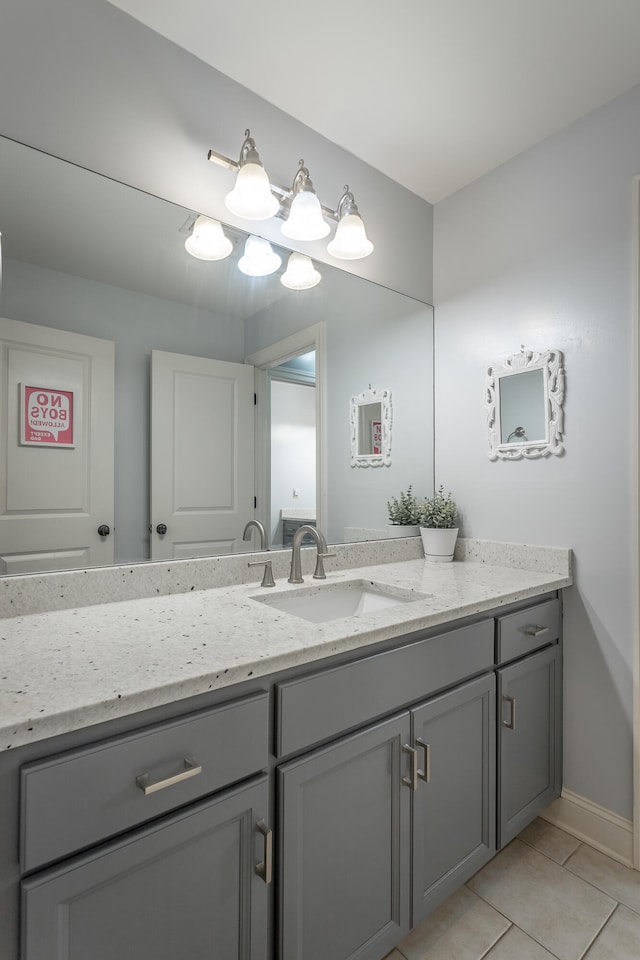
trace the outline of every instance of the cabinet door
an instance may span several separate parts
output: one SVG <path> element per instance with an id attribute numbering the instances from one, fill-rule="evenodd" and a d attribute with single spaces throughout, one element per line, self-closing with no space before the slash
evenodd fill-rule
<path id="1" fill-rule="evenodd" d="M 498 671 L 499 735 L 498 771 L 499 781 L 499 829 L 498 843 L 501 848 L 512 839 L 545 807 L 560 794 L 562 770 L 562 678 L 560 645 L 554 645 Z"/>
<path id="2" fill-rule="evenodd" d="M 156 824 L 23 881 L 22 890 L 23 903 L 22 960 L 177 960 L 264 960 L 267 953 L 267 885 L 256 872 L 256 864 L 263 860 L 265 838 L 256 824 L 267 818 L 268 802 L 267 777 L 193 806 Z"/>
<path id="3" fill-rule="evenodd" d="M 418 787 L 414 794 L 413 875 L 413 926 L 418 923 L 452 892 L 489 860 L 495 851 L 495 677 L 493 673 L 467 683 L 412 710 L 413 728 L 413 745 L 419 749 L 420 765 Z"/>
<path id="4" fill-rule="evenodd" d="M 410 789 L 401 782 L 409 776 L 409 754 L 403 750 L 410 736 L 409 716 L 406 712 L 279 767 L 279 786 L 281 950 L 282 960 L 380 960 L 409 930 L 409 871 Z"/>

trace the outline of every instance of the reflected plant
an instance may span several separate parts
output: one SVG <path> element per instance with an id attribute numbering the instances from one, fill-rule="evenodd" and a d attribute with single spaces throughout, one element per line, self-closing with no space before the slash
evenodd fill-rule
<path id="1" fill-rule="evenodd" d="M 399 494 L 399 498 L 392 497 L 387 503 L 389 522 L 394 525 L 419 525 L 421 521 L 422 511 L 421 506 L 412 491 L 412 485 L 409 485 L 406 491 Z"/>

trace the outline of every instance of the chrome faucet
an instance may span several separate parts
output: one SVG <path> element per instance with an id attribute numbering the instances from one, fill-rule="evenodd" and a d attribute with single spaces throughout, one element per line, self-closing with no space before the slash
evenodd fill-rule
<path id="1" fill-rule="evenodd" d="M 310 535 L 314 541 L 317 549 L 317 559 L 313 579 L 326 579 L 323 563 L 324 559 L 335 555 L 327 552 L 327 545 L 324 535 L 315 527 L 304 523 L 296 531 L 293 538 L 291 568 L 288 583 L 304 583 L 301 568 L 301 544 L 306 534 Z"/>
<path id="2" fill-rule="evenodd" d="M 249 541 L 251 538 L 251 528 L 254 528 L 258 530 L 260 537 L 260 550 L 268 550 L 265 529 L 261 522 L 253 519 L 246 523 L 242 537 L 243 541 Z"/>

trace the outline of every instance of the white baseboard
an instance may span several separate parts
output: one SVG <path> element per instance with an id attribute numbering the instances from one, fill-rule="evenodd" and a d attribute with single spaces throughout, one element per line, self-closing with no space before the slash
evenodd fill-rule
<path id="1" fill-rule="evenodd" d="M 633 827 L 632 822 L 587 799 L 563 788 L 561 797 L 554 801 L 540 816 L 547 821 L 595 848 L 628 867 L 633 867 Z"/>

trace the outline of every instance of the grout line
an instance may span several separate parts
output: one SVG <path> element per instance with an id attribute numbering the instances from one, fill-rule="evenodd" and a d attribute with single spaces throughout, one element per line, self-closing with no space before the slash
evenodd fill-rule
<path id="1" fill-rule="evenodd" d="M 590 942 L 587 947 L 578 960 L 584 960 L 591 949 L 617 910 L 620 904 L 616 902 L 615 906 L 595 935 Z"/>
<path id="2" fill-rule="evenodd" d="M 484 958 L 490 957 L 491 952 L 502 940 L 507 933 L 511 930 L 514 925 L 512 921 L 505 917 L 504 919 L 510 924 L 507 928 L 487 950 L 483 954 L 478 957 L 478 960 L 484 960 Z"/>

